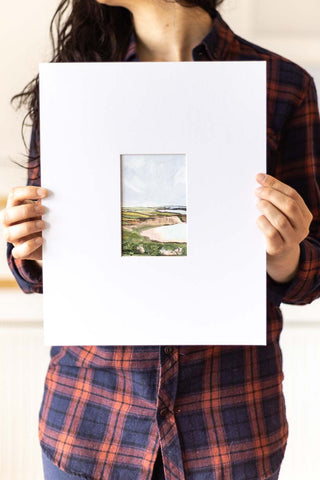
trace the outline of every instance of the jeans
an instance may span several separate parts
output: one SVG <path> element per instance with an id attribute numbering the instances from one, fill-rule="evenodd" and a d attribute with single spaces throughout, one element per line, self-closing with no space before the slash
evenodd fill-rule
<path id="1" fill-rule="evenodd" d="M 44 480 L 79 480 L 81 477 L 69 474 L 61 470 L 50 461 L 42 451 L 42 455 L 44 474 Z M 154 467 L 153 475 L 151 480 L 165 480 L 164 474 L 161 454 L 159 448 L 158 453 Z M 268 480 L 278 480 L 280 469 L 267 479 Z"/>

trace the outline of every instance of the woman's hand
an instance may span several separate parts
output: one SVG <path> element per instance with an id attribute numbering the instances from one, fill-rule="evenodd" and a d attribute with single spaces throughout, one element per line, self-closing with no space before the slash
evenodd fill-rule
<path id="1" fill-rule="evenodd" d="M 46 209 L 41 204 L 41 198 L 47 197 L 47 190 L 36 186 L 24 186 L 22 187 L 13 187 L 9 194 L 6 207 L 1 213 L 1 220 L 4 226 L 6 240 L 14 245 L 12 252 L 14 258 L 19 259 L 42 260 L 42 231 L 45 225 L 42 219 L 42 215 Z"/>
<path id="2" fill-rule="evenodd" d="M 281 283 L 291 281 L 296 273 L 298 268 L 300 253 L 300 243 L 309 235 L 309 227 L 313 217 L 310 211 L 302 198 L 296 190 L 269 175 L 261 174 L 257 174 L 256 180 L 262 185 L 254 191 L 258 198 L 257 205 L 262 214 L 257 220 L 257 224 L 264 234 L 266 239 L 267 261 L 267 271 L 270 277 L 274 280 Z"/>

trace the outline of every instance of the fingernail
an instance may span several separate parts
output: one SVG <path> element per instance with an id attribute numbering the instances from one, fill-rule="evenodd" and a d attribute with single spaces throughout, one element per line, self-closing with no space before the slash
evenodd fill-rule
<path id="1" fill-rule="evenodd" d="M 37 212 L 41 212 L 43 207 L 41 206 L 43 205 L 37 204 L 35 207 L 35 211 Z"/>
<path id="2" fill-rule="evenodd" d="M 35 240 L 36 243 L 38 244 L 42 243 L 42 237 L 37 237 Z"/>
<path id="3" fill-rule="evenodd" d="M 257 193 L 260 193 L 263 189 L 263 187 L 259 187 L 255 189 L 256 194 Z"/>
<path id="4" fill-rule="evenodd" d="M 37 194 L 40 196 L 45 196 L 46 194 L 46 190 L 42 188 L 38 188 L 37 190 Z"/>
<path id="5" fill-rule="evenodd" d="M 264 181 L 266 177 L 266 175 L 261 173 L 260 172 L 257 176 L 257 180 L 260 182 L 264 182 Z"/>

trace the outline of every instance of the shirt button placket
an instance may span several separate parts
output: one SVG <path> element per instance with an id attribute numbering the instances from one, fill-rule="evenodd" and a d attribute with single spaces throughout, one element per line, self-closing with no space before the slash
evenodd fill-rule
<path id="1" fill-rule="evenodd" d="M 176 412 L 174 408 L 178 383 L 179 358 L 178 351 L 178 347 L 170 346 L 160 346 L 160 368 L 158 390 L 157 413 L 157 424 L 158 424 L 164 469 L 165 469 L 166 480 L 185 480 L 184 474 L 181 447 L 175 417 Z"/>

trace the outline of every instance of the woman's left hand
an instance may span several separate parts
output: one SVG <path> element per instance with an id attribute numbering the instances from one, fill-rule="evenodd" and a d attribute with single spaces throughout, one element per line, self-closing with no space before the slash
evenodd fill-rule
<path id="1" fill-rule="evenodd" d="M 267 261 L 267 271 L 270 277 L 276 281 L 281 283 L 290 281 L 295 275 L 298 268 L 300 253 L 300 243 L 309 235 L 309 229 L 313 216 L 302 198 L 295 189 L 271 176 L 263 174 L 258 174 L 256 180 L 261 186 L 254 191 L 258 198 L 257 206 L 263 215 L 259 216 L 257 220 L 257 224 L 264 234 L 266 239 Z"/>

